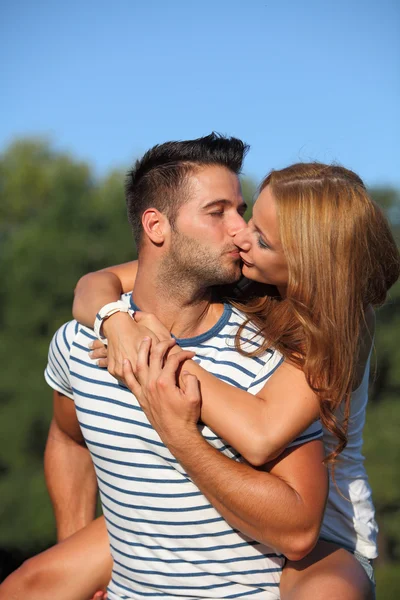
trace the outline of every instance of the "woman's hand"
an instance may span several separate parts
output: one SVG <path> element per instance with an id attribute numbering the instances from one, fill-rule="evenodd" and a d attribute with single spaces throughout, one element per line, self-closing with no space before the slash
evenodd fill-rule
<path id="1" fill-rule="evenodd" d="M 134 321 L 140 325 L 147 328 L 149 330 L 161 341 L 168 340 L 172 339 L 171 333 L 168 329 L 154 314 L 141 311 L 136 311 L 134 315 Z"/>
<path id="2" fill-rule="evenodd" d="M 136 366 L 137 354 L 141 342 L 144 337 L 149 337 L 156 343 L 161 340 L 171 340 L 171 336 L 167 328 L 152 314 L 139 312 L 135 313 L 135 320 L 125 313 L 119 312 L 113 315 L 106 320 L 103 325 L 103 332 L 108 341 L 108 349 L 99 339 L 93 342 L 92 347 L 91 358 L 97 360 L 100 367 L 107 368 L 111 375 L 121 381 L 124 381 L 123 372 L 123 361 L 127 358 L 131 363 L 134 369 Z"/>
<path id="3" fill-rule="evenodd" d="M 181 377 L 182 387 L 177 386 L 179 371 L 183 362 L 193 357 L 195 353 L 188 351 L 181 351 L 175 354 L 166 355 L 175 344 L 175 340 L 161 342 L 154 344 L 150 338 L 146 338 L 141 343 L 138 354 L 135 373 L 129 360 L 124 360 L 124 380 L 137 399 L 153 427 L 167 446 L 174 445 L 174 440 L 178 440 L 189 431 L 197 433 L 197 423 L 200 417 L 201 401 L 199 382 L 196 376 L 184 372 Z"/>

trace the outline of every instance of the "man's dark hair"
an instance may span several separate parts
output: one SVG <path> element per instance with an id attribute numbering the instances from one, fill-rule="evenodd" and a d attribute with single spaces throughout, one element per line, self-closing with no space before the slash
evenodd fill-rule
<path id="1" fill-rule="evenodd" d="M 201 166 L 224 166 L 237 175 L 241 172 L 243 160 L 249 148 L 245 143 L 235 137 L 225 137 L 214 132 L 208 136 L 192 140 L 167 142 L 156 146 L 147 151 L 128 173 L 125 187 L 128 217 L 137 246 L 139 247 L 143 230 L 141 220 L 143 214 L 146 209 L 153 207 L 166 215 L 173 227 L 180 205 L 188 198 L 188 191 L 187 180 L 188 176 Z"/>

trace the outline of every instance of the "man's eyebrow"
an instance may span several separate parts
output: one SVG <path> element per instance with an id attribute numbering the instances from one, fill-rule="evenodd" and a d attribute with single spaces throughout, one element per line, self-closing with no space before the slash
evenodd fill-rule
<path id="1" fill-rule="evenodd" d="M 233 201 L 226 199 L 218 199 L 209 202 L 203 206 L 203 210 L 214 206 L 223 204 L 223 205 L 227 206 L 231 206 L 235 203 Z M 247 205 L 245 202 L 241 202 L 237 207 L 239 209 L 243 209 L 244 211 L 247 209 Z"/>

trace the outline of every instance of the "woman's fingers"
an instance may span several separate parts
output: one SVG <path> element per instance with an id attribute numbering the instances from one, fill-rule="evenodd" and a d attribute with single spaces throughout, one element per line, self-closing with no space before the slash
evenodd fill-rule
<path id="1" fill-rule="evenodd" d="M 101 347 L 96 348 L 91 351 L 90 353 L 90 357 L 93 359 L 95 359 L 106 358 L 108 354 L 107 348 L 103 345 L 101 345 Z"/>
<path id="2" fill-rule="evenodd" d="M 141 386 L 135 376 L 133 372 L 132 366 L 129 360 L 125 359 L 123 362 L 123 375 L 124 381 L 132 393 L 137 397 L 138 399 L 141 393 Z"/>
<path id="3" fill-rule="evenodd" d="M 166 340 L 171 338 L 171 333 L 161 322 L 154 314 L 137 311 L 134 315 L 135 322 L 144 326 L 154 333 L 160 340 Z"/>
<path id="4" fill-rule="evenodd" d="M 107 368 L 108 366 L 108 359 L 106 358 L 102 358 L 104 359 L 99 359 L 97 362 L 97 366 L 101 367 L 102 368 Z"/>
<path id="5" fill-rule="evenodd" d="M 104 347 L 104 344 L 98 339 L 94 339 L 89 346 L 92 350 L 100 349 Z"/>
<path id="6" fill-rule="evenodd" d="M 144 320 L 150 321 L 151 319 L 152 321 L 153 316 L 151 313 L 147 313 L 142 311 L 135 311 L 133 318 L 135 321 L 135 322 L 139 323 Z"/>
<path id="7" fill-rule="evenodd" d="M 99 340 L 95 340 L 88 346 L 92 349 L 89 353 L 90 358 L 97 361 L 97 365 L 102 368 L 108 368 L 108 350 L 106 346 Z"/>

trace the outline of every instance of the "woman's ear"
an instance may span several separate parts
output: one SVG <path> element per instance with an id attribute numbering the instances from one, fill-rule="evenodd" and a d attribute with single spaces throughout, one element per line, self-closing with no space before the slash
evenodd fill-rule
<path id="1" fill-rule="evenodd" d="M 166 236 L 170 229 L 169 221 L 166 216 L 154 208 L 149 208 L 142 214 L 142 224 L 144 232 L 149 239 L 155 244 L 160 245 L 164 243 Z"/>

